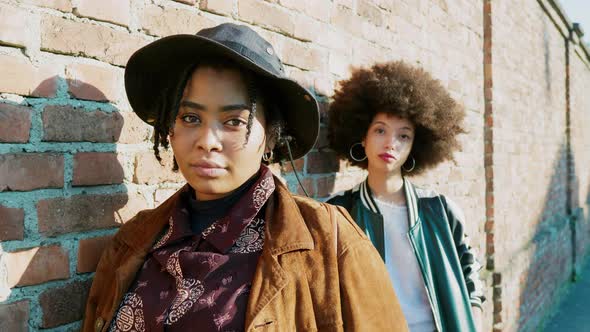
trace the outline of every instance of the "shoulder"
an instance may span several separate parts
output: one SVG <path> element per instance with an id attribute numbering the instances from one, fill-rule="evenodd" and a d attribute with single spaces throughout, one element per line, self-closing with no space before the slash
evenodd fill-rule
<path id="1" fill-rule="evenodd" d="M 349 210 L 351 209 L 353 201 L 358 194 L 360 186 L 360 183 L 350 189 L 338 192 L 329 197 L 326 201 L 326 203 L 334 205 L 341 206 Z"/>
<path id="2" fill-rule="evenodd" d="M 348 211 L 342 206 L 337 205 L 330 202 L 322 203 L 310 198 L 294 195 L 293 197 L 297 204 L 307 227 L 316 231 L 320 230 L 323 234 L 336 234 L 339 250 L 345 251 L 345 248 L 358 241 L 369 241 L 369 240 L 350 215 Z"/>

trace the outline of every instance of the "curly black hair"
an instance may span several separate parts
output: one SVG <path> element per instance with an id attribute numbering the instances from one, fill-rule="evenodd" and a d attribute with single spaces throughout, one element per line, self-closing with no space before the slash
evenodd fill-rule
<path id="1" fill-rule="evenodd" d="M 350 79 L 341 82 L 333 97 L 333 101 L 329 108 L 328 137 L 331 147 L 342 158 L 348 159 L 352 165 L 356 165 L 366 169 L 368 165 L 367 160 L 359 162 L 351 159 L 349 152 L 353 144 L 360 142 L 365 137 L 371 122 L 378 113 L 385 113 L 410 120 L 415 126 L 415 138 L 410 154 L 415 160 L 415 166 L 411 173 L 404 172 L 403 168 L 411 168 L 411 162 L 407 162 L 408 166 L 401 167 L 405 174 L 417 175 L 446 160 L 454 161 L 453 152 L 461 148 L 457 135 L 466 132 L 463 126 L 464 110 L 449 94 L 442 84 L 421 68 L 412 66 L 402 61 L 376 64 L 369 68 L 360 68 L 353 71 Z"/>
<path id="2" fill-rule="evenodd" d="M 273 160 L 280 160 L 286 155 L 283 142 L 284 121 L 280 111 L 279 105 L 273 94 L 269 93 L 273 89 L 264 79 L 229 59 L 221 58 L 204 58 L 198 62 L 186 67 L 176 81 L 160 91 L 157 101 L 154 106 L 158 117 L 154 123 L 154 140 L 153 149 L 156 159 L 161 162 L 160 148 L 169 149 L 168 137 L 173 127 L 175 119 L 179 110 L 180 103 L 185 87 L 193 72 L 201 67 L 209 67 L 220 70 L 225 69 L 231 69 L 240 72 L 248 88 L 251 109 L 248 118 L 244 146 L 248 141 L 251 130 L 252 123 L 256 113 L 258 102 L 264 103 L 267 140 L 275 145 L 273 152 L 274 156 Z M 178 166 L 174 159 L 173 170 L 177 172 Z"/>

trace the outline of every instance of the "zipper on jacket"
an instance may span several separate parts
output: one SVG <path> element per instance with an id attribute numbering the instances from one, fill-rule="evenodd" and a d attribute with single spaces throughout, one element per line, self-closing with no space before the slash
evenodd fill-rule
<path id="1" fill-rule="evenodd" d="M 413 251 L 415 256 L 419 263 L 422 276 L 424 284 L 424 288 L 425 288 L 431 309 L 433 317 L 437 330 L 437 331 L 441 332 L 442 330 L 441 324 L 439 320 L 438 313 L 439 312 L 435 312 L 433 301 L 430 292 L 428 288 L 428 282 L 427 282 L 423 268 L 423 264 L 421 261 L 416 249 L 415 244 L 410 235 L 410 233 L 407 233 L 406 236 L 411 245 Z"/>

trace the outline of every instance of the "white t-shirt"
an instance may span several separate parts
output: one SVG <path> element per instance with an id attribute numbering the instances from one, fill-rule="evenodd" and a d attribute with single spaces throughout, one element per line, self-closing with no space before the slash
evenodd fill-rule
<path id="1" fill-rule="evenodd" d="M 374 199 L 384 219 L 384 235 L 385 263 L 405 317 L 411 332 L 432 332 L 436 329 L 424 282 L 417 259 L 414 253 L 407 234 L 409 230 L 407 207 Z"/>

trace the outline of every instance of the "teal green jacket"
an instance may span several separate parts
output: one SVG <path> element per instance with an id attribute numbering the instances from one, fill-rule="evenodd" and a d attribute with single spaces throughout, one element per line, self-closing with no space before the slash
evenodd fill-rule
<path id="1" fill-rule="evenodd" d="M 404 178 L 404 186 L 409 218 L 409 231 L 407 235 L 419 264 L 430 302 L 437 331 L 476 331 L 470 306 L 481 306 L 484 300 L 483 285 L 479 277 L 480 266 L 475 257 L 464 233 L 462 212 L 442 195 L 416 187 Z M 333 197 L 327 202 L 345 207 L 356 222 L 371 240 L 383 258 L 385 257 L 383 219 L 372 196 L 366 180 L 353 188 Z"/>

